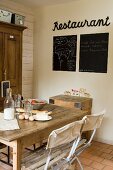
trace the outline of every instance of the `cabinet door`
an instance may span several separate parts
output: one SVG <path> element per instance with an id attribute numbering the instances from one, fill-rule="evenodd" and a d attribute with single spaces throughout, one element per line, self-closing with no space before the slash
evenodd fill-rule
<path id="1" fill-rule="evenodd" d="M 13 93 L 21 93 L 20 80 L 21 82 L 21 65 L 22 65 L 21 63 L 22 59 L 21 61 L 20 41 L 20 37 L 19 35 L 9 34 L 5 33 L 5 41 L 3 42 L 5 42 L 4 46 L 5 44 L 4 66 L 6 70 L 6 76 L 7 80 L 10 80 L 10 84 L 13 91 Z"/>
<path id="2" fill-rule="evenodd" d="M 4 56 L 3 49 L 3 44 L 4 36 L 3 32 L 0 32 L 0 95 L 1 97 L 1 82 L 3 79 L 3 54 Z M 0 97 L 0 107 L 0 111 L 3 110 L 3 102 L 4 102 L 3 98 Z"/>
<path id="3" fill-rule="evenodd" d="M 4 33 L 0 32 L 0 83 L 3 79 L 3 34 Z M 1 83 L 0 85 L 0 97 L 1 95 Z"/>

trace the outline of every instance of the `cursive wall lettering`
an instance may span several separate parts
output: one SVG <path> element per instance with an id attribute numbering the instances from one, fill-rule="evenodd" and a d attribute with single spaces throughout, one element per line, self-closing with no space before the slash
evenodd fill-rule
<path id="1" fill-rule="evenodd" d="M 66 24 L 66 22 L 62 23 L 57 22 L 59 21 L 54 22 L 54 28 L 52 29 L 53 31 L 57 30 L 70 29 L 79 28 L 87 26 L 88 27 L 104 26 L 109 26 L 110 25 L 109 18 L 107 15 L 106 19 L 102 19 L 94 20 L 89 21 L 85 19 L 84 21 L 74 22 L 73 23 L 70 19 Z"/>

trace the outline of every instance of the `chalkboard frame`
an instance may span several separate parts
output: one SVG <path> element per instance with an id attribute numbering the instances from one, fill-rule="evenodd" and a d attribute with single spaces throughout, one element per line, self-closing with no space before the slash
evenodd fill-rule
<path id="1" fill-rule="evenodd" d="M 76 59 L 77 43 L 77 35 L 64 35 L 62 36 L 53 36 L 53 71 L 76 71 Z"/>
<path id="2" fill-rule="evenodd" d="M 80 48 L 79 55 L 80 53 L 79 62 L 79 72 L 88 72 L 103 73 L 107 73 L 108 57 L 108 51 L 109 37 L 109 33 L 107 32 L 108 33 L 104 33 L 86 34 L 81 34 L 80 37 Z"/>

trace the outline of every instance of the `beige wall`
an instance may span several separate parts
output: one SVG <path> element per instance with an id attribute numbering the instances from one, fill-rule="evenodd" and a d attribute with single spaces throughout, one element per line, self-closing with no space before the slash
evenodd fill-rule
<path id="1" fill-rule="evenodd" d="M 96 139 L 101 141 L 113 144 L 113 136 L 112 132 L 113 124 L 113 109 L 112 105 L 113 97 L 113 89 L 112 91 L 113 83 L 113 52 L 112 48 L 113 40 L 113 14 L 112 10 L 113 2 L 112 0 L 106 1 L 108 0 L 97 0 L 93 1 L 89 0 L 82 0 L 62 5 L 50 6 L 43 8 L 38 8 L 35 12 L 35 18 L 34 41 L 34 68 L 33 65 L 33 25 L 34 23 L 32 10 L 29 9 L 16 3 L 12 3 L 11 1 L 7 0 L 0 0 L 0 8 L 10 10 L 20 14 L 26 16 L 25 21 L 25 25 L 29 28 L 24 31 L 23 38 L 23 68 L 22 72 L 23 76 L 22 86 L 23 96 L 28 97 L 32 97 L 32 89 L 33 91 L 33 96 L 37 98 L 47 99 L 48 101 L 49 96 L 60 94 L 67 90 L 74 88 L 78 88 L 82 87 L 88 89 L 86 90 L 90 92 L 93 99 L 93 113 L 96 113 L 104 109 L 106 110 L 106 114 L 101 129 L 99 129 L 97 134 Z M 100 33 L 109 32 L 108 70 L 107 74 L 95 73 L 81 73 L 78 71 L 79 51 L 80 34 Z M 78 39 L 77 50 L 77 72 L 58 72 L 52 71 L 53 44 L 53 36 L 62 35 L 71 35 L 73 34 L 77 35 Z M 53 32 L 52 30 L 54 21 L 67 22 L 70 18 L 70 20 L 77 21 L 86 19 L 88 20 L 101 18 L 105 18 L 109 15 L 111 23 L 109 27 L 87 27 L 76 29 L 57 31 Z M 34 82 L 32 84 L 32 80 L 34 75 Z M 34 74 L 32 73 L 34 69 Z"/>
<path id="2" fill-rule="evenodd" d="M 34 20 L 32 12 L 32 10 L 23 6 L 18 4 L 19 3 L 14 3 L 8 0 L 0 0 L 0 9 L 8 10 L 21 15 L 25 16 L 25 26 L 29 27 L 23 32 L 23 46 L 22 67 L 22 93 L 24 97 L 32 97 L 32 92 L 33 78 L 32 73 L 33 75 L 33 28 Z"/>
<path id="3" fill-rule="evenodd" d="M 81 0 L 63 5 L 52 6 L 48 6 L 41 9 L 37 9 L 35 12 L 35 21 L 36 21 L 35 25 L 34 52 L 34 97 L 36 97 L 48 100 L 49 96 L 60 94 L 67 90 L 74 88 L 78 88 L 82 87 L 87 89 L 90 93 L 93 99 L 93 113 L 97 113 L 104 109 L 106 110 L 105 118 L 101 127 L 98 131 L 96 138 L 98 140 L 113 144 L 113 135 L 112 131 L 113 125 L 113 83 L 113 11 L 113 0 L 94 0 L 96 1 L 88 0 Z M 105 32 L 109 32 L 109 41 L 108 64 L 108 70 L 107 74 L 103 73 L 83 73 L 78 71 L 78 63 L 76 72 L 61 72 L 52 71 L 53 47 L 53 36 L 62 35 L 71 35 L 75 34 L 78 38 L 77 51 L 77 64 L 79 60 L 79 52 L 80 34 L 101 33 Z M 111 23 L 109 27 L 89 27 L 70 29 L 52 32 L 53 24 L 55 21 L 66 22 L 69 20 L 76 21 L 83 20 L 87 19 L 88 20 L 103 18 L 103 19 L 107 17 L 109 15 Z"/>

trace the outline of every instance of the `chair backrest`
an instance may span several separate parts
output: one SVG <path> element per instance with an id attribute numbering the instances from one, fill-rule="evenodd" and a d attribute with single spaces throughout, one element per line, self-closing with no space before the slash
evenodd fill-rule
<path id="1" fill-rule="evenodd" d="M 48 140 L 46 148 L 49 149 L 47 148 L 51 149 L 58 146 L 68 143 L 79 137 L 80 137 L 81 133 L 81 130 L 83 126 L 84 120 L 79 120 L 81 121 L 76 121 L 66 125 L 61 128 L 54 130 L 51 132 L 48 138 Z"/>
<path id="2" fill-rule="evenodd" d="M 99 113 L 101 114 L 88 115 L 84 116 L 83 119 L 84 121 L 85 119 L 85 123 L 82 130 L 84 133 L 84 131 L 88 131 L 93 130 L 99 128 L 103 119 L 104 113 L 104 112 Z"/>

